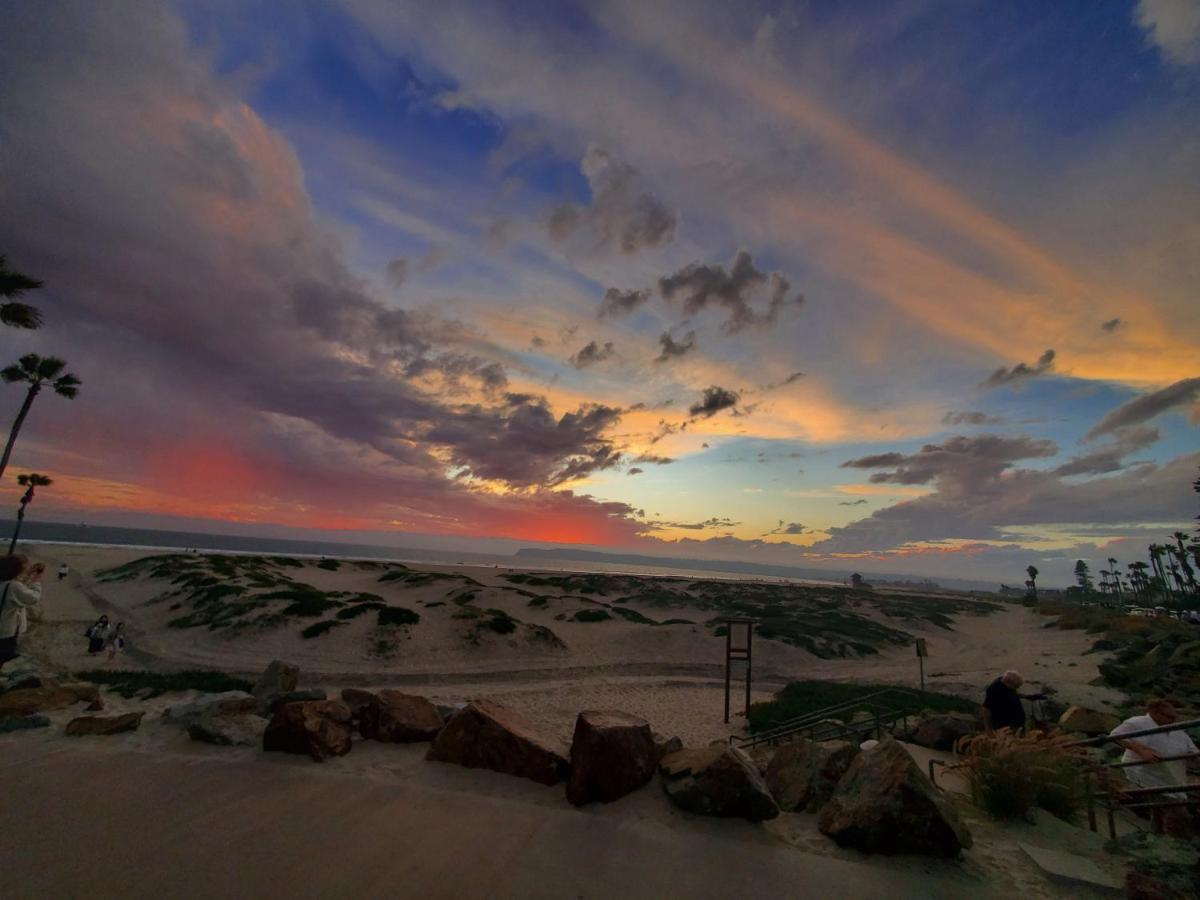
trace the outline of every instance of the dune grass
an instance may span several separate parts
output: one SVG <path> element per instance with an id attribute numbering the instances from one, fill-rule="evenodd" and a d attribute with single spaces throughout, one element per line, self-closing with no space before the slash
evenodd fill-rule
<path id="1" fill-rule="evenodd" d="M 78 680 L 101 685 L 125 698 L 130 698 L 140 695 L 146 700 L 169 692 L 177 692 L 193 690 L 211 693 L 239 690 L 249 692 L 254 687 L 251 681 L 221 672 L 208 670 L 188 670 L 166 673 L 132 670 L 114 670 L 101 669 L 81 671 L 74 674 Z"/>
<path id="2" fill-rule="evenodd" d="M 970 700 L 955 696 L 882 684 L 866 684 L 832 681 L 807 680 L 792 682 L 776 694 L 776 700 L 751 704 L 748 717 L 748 727 L 751 732 L 761 731 L 795 718 L 813 713 L 821 709 L 858 700 L 878 691 L 887 689 L 894 692 L 887 697 L 887 705 L 902 713 L 913 714 L 927 709 L 939 712 L 975 712 L 977 704 Z M 852 709 L 841 717 L 844 722 L 853 716 Z"/>

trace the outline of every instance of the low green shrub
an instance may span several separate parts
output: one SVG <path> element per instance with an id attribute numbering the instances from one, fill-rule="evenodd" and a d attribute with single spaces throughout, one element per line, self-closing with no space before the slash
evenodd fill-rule
<path id="1" fill-rule="evenodd" d="M 333 571 L 338 571 L 340 568 L 340 560 L 324 558 L 316 563 L 316 567 L 324 570 Z"/>
<path id="2" fill-rule="evenodd" d="M 400 607 L 387 607 L 378 609 L 377 622 L 378 626 L 397 626 L 416 625 L 420 620 L 419 614 L 411 610 Z"/>
<path id="3" fill-rule="evenodd" d="M 592 623 L 613 619 L 607 609 L 582 609 L 575 612 L 570 621 L 585 623 Z"/>
<path id="4" fill-rule="evenodd" d="M 314 624 L 307 627 L 301 631 L 301 636 L 306 639 L 311 639 L 316 638 L 326 633 L 334 628 L 343 626 L 346 622 L 335 620 L 325 620 Z"/>
<path id="5" fill-rule="evenodd" d="M 74 677 L 78 680 L 101 685 L 125 698 L 131 698 L 140 694 L 147 699 L 169 692 L 177 692 L 194 690 L 209 693 L 217 693 L 235 690 L 250 692 L 254 686 L 251 681 L 221 672 L 208 670 L 188 670 L 164 673 L 134 670 L 110 670 L 102 669 L 76 672 Z"/>
<path id="6" fill-rule="evenodd" d="M 926 709 L 938 712 L 976 712 L 977 704 L 970 700 L 951 695 L 900 688 L 893 685 L 808 680 L 790 683 L 776 694 L 776 700 L 751 704 L 748 716 L 748 727 L 751 732 L 764 730 L 792 719 L 812 713 L 821 709 L 858 700 L 869 694 L 886 689 L 892 691 L 887 700 L 888 705 L 902 714 L 914 714 Z M 845 717 L 852 715 L 852 709 Z"/>

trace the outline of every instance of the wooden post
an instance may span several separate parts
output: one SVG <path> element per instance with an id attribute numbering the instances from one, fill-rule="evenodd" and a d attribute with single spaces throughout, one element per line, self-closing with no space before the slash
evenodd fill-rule
<path id="1" fill-rule="evenodd" d="M 754 619 L 724 619 L 719 621 L 726 629 L 725 640 L 725 677 L 724 720 L 727 724 L 730 720 L 731 669 L 733 660 L 742 660 L 746 661 L 745 682 L 745 705 L 743 714 L 747 716 L 751 701 L 752 681 L 752 642 Z M 746 627 L 745 646 L 734 646 L 733 637 L 733 628 L 742 624 Z"/>
<path id="2" fill-rule="evenodd" d="M 745 699 L 744 714 L 748 716 L 748 711 L 751 704 L 751 681 L 752 653 L 752 645 L 753 623 L 746 623 L 746 646 Z"/>
<path id="3" fill-rule="evenodd" d="M 727 622 L 726 627 L 725 680 L 724 703 L 724 722 L 729 724 L 730 716 L 730 694 L 731 678 L 732 650 L 731 640 L 732 636 L 732 622 Z"/>
<path id="4" fill-rule="evenodd" d="M 924 659 L 927 655 L 927 650 L 926 641 L 923 637 L 915 640 L 916 650 L 916 654 L 919 660 L 920 676 L 920 689 L 923 694 L 925 691 L 924 666 Z"/>

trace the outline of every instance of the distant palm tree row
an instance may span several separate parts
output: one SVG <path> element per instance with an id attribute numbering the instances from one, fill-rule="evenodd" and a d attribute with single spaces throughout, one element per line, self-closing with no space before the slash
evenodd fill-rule
<path id="1" fill-rule="evenodd" d="M 0 370 L 0 381 L 27 385 L 25 397 L 12 425 L 0 462 L 0 480 L 6 471 L 16 441 L 36 398 L 47 387 L 57 395 L 70 399 L 78 394 L 81 382 L 74 374 L 65 371 L 67 363 L 56 357 L 43 357 L 30 352 L 24 355 L 15 363 Z M 21 299 L 27 292 L 43 287 L 41 281 L 9 268 L 5 257 L 0 254 L 0 324 L 16 328 L 37 329 L 44 323 L 40 310 Z M 27 507 L 34 497 L 35 489 L 53 484 L 51 477 L 36 473 L 17 475 L 17 483 L 26 488 L 19 505 L 16 524 L 8 552 L 12 554 L 15 550 Z"/>
<path id="2" fill-rule="evenodd" d="M 1200 583 L 1197 578 L 1200 567 L 1200 531 L 1193 537 L 1182 531 L 1175 531 L 1166 543 L 1148 545 L 1148 563 L 1140 560 L 1126 564 L 1123 572 L 1119 560 L 1111 557 L 1105 560 L 1109 568 L 1098 570 L 1099 582 L 1094 582 L 1089 567 L 1084 560 L 1077 560 L 1074 570 L 1076 585 L 1068 589 L 1067 593 L 1079 596 L 1100 598 L 1103 602 L 1119 606 L 1165 606 L 1180 611 L 1187 609 L 1200 609 Z M 1030 565 L 1028 571 L 1032 580 L 1025 582 L 1032 596 L 1036 599 L 1036 586 L 1032 583 L 1038 571 Z M 1200 494 L 1200 477 L 1193 484 L 1194 490 Z"/>

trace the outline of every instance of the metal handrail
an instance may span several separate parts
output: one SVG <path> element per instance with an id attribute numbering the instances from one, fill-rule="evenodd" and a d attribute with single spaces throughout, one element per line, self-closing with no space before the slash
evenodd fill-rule
<path id="1" fill-rule="evenodd" d="M 887 695 L 901 695 L 910 698 L 916 693 L 896 688 L 886 688 L 853 700 L 832 705 L 780 723 L 754 736 L 756 744 L 792 733 L 831 717 L 837 713 L 871 708 L 878 705 L 874 699 Z"/>
<path id="2" fill-rule="evenodd" d="M 771 744 L 802 732 L 807 732 L 810 739 L 848 738 L 859 739 L 873 731 L 877 738 L 881 737 L 885 727 L 907 718 L 911 714 L 871 701 L 859 701 L 840 704 L 822 709 L 758 734 L 740 738 L 731 735 L 729 743 L 742 749 L 753 748 L 761 744 Z M 870 712 L 871 718 L 854 722 L 842 722 L 832 717 L 838 713 L 844 713 L 850 710 Z M 868 696 L 875 697 L 887 693 L 902 693 L 888 689 Z"/>
<path id="3" fill-rule="evenodd" d="M 1123 733 L 1118 735 L 1107 734 L 1072 742 L 1062 746 L 1068 747 L 1100 745 L 1109 742 L 1115 742 L 1172 731 L 1187 730 L 1193 728 L 1200 728 L 1200 719 L 1194 719 L 1183 722 L 1179 722 L 1134 732 Z"/>

